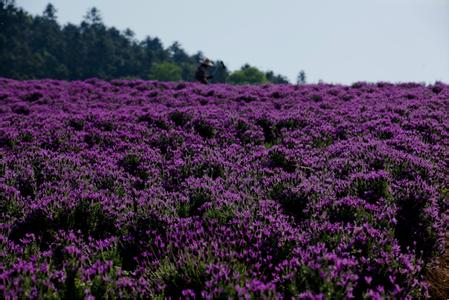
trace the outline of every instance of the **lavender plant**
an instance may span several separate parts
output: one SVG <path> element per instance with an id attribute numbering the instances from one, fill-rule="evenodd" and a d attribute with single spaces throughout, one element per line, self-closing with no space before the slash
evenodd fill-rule
<path id="1" fill-rule="evenodd" d="M 262 85 L 258 86 L 206 85 L 133 80 L 37 81 L 0 80 L 0 289 L 3 298 L 184 298 L 288 298 L 311 299 L 381 298 L 420 298 L 429 296 L 425 271 L 444 250 L 449 221 L 449 148 L 449 86 L 439 83 L 428 86 L 422 84 L 358 83 L 351 86 L 333 85 Z"/>

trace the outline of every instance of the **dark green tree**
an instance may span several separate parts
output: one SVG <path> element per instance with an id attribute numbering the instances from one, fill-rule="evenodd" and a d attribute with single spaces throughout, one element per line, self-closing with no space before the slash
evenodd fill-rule
<path id="1" fill-rule="evenodd" d="M 50 2 L 46 7 L 43 13 L 43 17 L 48 20 L 51 20 L 56 21 L 57 18 L 56 15 L 57 10 L 56 9 Z"/>
<path id="2" fill-rule="evenodd" d="M 85 52 L 84 54 L 85 48 L 83 44 L 83 38 L 79 27 L 69 23 L 63 28 L 62 32 L 64 41 L 63 48 L 61 49 L 64 54 L 64 64 L 67 69 L 69 74 L 67 79 L 73 80 L 77 79 L 81 79 L 83 75 L 83 67 Z"/>
<path id="3" fill-rule="evenodd" d="M 178 42 L 174 42 L 168 49 L 171 60 L 181 68 L 181 76 L 184 81 L 195 81 L 194 75 L 196 68 L 197 63 L 195 59 L 187 54 Z"/>
<path id="4" fill-rule="evenodd" d="M 38 63 L 34 68 L 34 77 L 41 78 L 50 78 L 63 79 L 68 77 L 68 71 L 64 63 L 64 53 L 61 51 L 64 46 L 64 41 L 60 26 L 57 22 L 56 9 L 50 2 L 43 12 L 43 16 L 37 16 L 33 18 L 31 30 L 33 34 L 28 42 L 29 47 L 33 50 L 33 55 Z"/>
<path id="5" fill-rule="evenodd" d="M 0 76 L 21 79 L 30 79 L 35 77 L 35 70 L 34 66 L 39 63 L 28 43 L 32 36 L 32 27 L 33 19 L 23 10 L 15 6 L 15 1 L 9 0 L 0 0 Z"/>
<path id="6" fill-rule="evenodd" d="M 304 71 L 305 70 L 301 70 L 298 74 L 297 79 L 297 84 L 305 84 L 306 82 L 306 75 Z"/>
<path id="7" fill-rule="evenodd" d="M 178 81 L 182 79 L 181 75 L 182 71 L 180 67 L 173 63 L 167 62 L 162 62 L 153 66 L 150 72 L 149 79 L 155 80 L 166 81 Z"/>
<path id="8" fill-rule="evenodd" d="M 83 21 L 90 25 L 98 25 L 103 24 L 102 22 L 102 18 L 100 12 L 96 7 L 92 7 L 86 14 Z"/>
<path id="9" fill-rule="evenodd" d="M 287 78 L 285 76 L 281 75 L 275 75 L 273 71 L 269 71 L 265 73 L 265 75 L 268 81 L 275 84 L 288 84 L 289 82 Z"/>
<path id="10" fill-rule="evenodd" d="M 236 71 L 233 72 L 229 75 L 228 80 L 229 83 L 238 84 L 260 84 L 267 83 L 268 81 L 264 73 L 256 68 L 252 67 L 247 64 L 245 64 L 240 70 Z"/>

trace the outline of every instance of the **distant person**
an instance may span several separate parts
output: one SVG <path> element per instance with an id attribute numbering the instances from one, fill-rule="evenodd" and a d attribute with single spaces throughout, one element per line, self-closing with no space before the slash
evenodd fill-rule
<path id="1" fill-rule="evenodd" d="M 207 58 L 203 60 L 202 60 L 195 73 L 195 79 L 200 82 L 204 84 L 207 84 L 209 79 L 213 78 L 213 76 L 208 74 L 208 70 L 212 67 L 214 66 L 213 62 Z"/>

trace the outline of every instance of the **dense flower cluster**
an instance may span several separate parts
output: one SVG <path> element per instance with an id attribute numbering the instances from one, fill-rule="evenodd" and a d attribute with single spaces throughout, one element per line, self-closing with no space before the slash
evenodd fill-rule
<path id="1" fill-rule="evenodd" d="M 444 234 L 448 231 L 449 193 L 449 86 L 439 83 L 429 86 L 421 84 L 358 83 L 348 86 L 322 84 L 297 86 L 287 85 L 240 86 L 117 80 L 109 82 L 94 79 L 70 82 L 46 80 L 22 82 L 0 78 L 0 290 L 4 298 L 31 297 L 102 298 L 169 297 L 173 298 L 274 297 L 309 299 L 426 297 L 428 290 L 423 271 L 444 248 Z"/>

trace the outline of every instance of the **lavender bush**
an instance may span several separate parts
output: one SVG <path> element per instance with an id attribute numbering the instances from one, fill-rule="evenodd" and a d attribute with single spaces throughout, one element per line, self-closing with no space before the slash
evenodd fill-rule
<path id="1" fill-rule="evenodd" d="M 296 298 L 300 299 L 385 298 L 419 298 L 429 296 L 424 270 L 444 249 L 444 234 L 448 231 L 449 161 L 449 86 L 439 83 L 429 86 L 420 84 L 358 83 L 348 86 L 320 84 L 299 86 L 287 85 L 240 86 L 117 80 L 109 82 L 94 79 L 70 82 L 46 80 L 25 82 L 0 79 L 0 217 L 0 288 L 3 298 L 175 298 Z"/>

